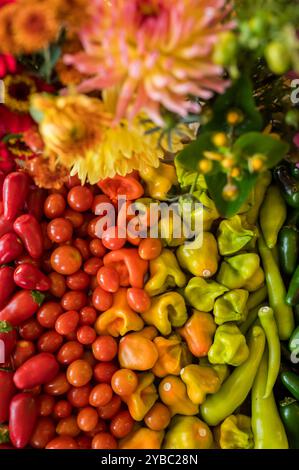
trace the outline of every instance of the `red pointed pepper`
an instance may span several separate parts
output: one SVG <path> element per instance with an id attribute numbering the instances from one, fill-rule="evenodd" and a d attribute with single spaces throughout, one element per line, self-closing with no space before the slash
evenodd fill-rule
<path id="1" fill-rule="evenodd" d="M 15 284 L 20 287 L 24 289 L 43 291 L 49 290 L 51 286 L 51 283 L 48 277 L 37 268 L 37 267 L 30 263 L 23 263 L 16 268 L 13 275 Z"/>
<path id="2" fill-rule="evenodd" d="M 14 269 L 11 267 L 7 266 L 3 266 L 0 270 L 0 308 L 2 308 L 3 307 L 5 303 L 13 293 L 15 289 L 14 276 Z"/>
<path id="3" fill-rule="evenodd" d="M 9 409 L 9 427 L 10 439 L 15 448 L 24 448 L 29 442 L 34 430 L 36 424 L 38 412 L 35 398 L 29 393 L 19 393 L 12 398 Z"/>
<path id="4" fill-rule="evenodd" d="M 9 322 L 13 326 L 18 326 L 36 313 L 43 301 L 45 296 L 39 292 L 26 290 L 21 290 L 15 294 L 9 302 L 0 312 L 0 320 Z"/>
<path id="5" fill-rule="evenodd" d="M 7 422 L 9 417 L 9 406 L 12 398 L 16 392 L 16 388 L 13 379 L 14 372 L 9 370 L 0 369 L 0 423 Z"/>
<path id="6" fill-rule="evenodd" d="M 4 200 L 3 199 L 3 186 L 5 178 L 5 174 L 1 171 L 0 172 L 0 201 Z"/>
<path id="7" fill-rule="evenodd" d="M 1 215 L 0 218 L 0 237 L 8 233 L 13 232 L 13 222 L 11 221 L 6 220 L 4 217 L 4 215 Z"/>
<path id="8" fill-rule="evenodd" d="M 0 321 L 0 341 L 4 349 L 4 363 L 6 363 L 10 361 L 10 357 L 15 347 L 17 339 L 17 336 L 16 331 L 8 322 L 4 321 Z M 3 362 L 1 356 L 0 357 L 0 364 Z"/>
<path id="9" fill-rule="evenodd" d="M 148 269 L 148 261 L 143 260 L 138 253 L 138 249 L 134 248 L 124 248 L 112 251 L 104 256 L 104 265 L 107 266 L 112 265 L 118 272 L 125 267 L 128 273 L 128 277 L 129 283 L 132 287 L 143 288 L 144 284 L 144 277 Z M 122 272 L 120 276 L 121 280 L 121 284 L 123 287 L 122 279 L 126 278 L 125 277 Z"/>
<path id="10" fill-rule="evenodd" d="M 28 214 L 18 217 L 14 223 L 14 229 L 21 239 L 25 247 L 29 254 L 32 258 L 37 259 L 41 257 L 43 253 L 43 240 L 41 228 L 36 218 L 33 215 Z"/>
<path id="11" fill-rule="evenodd" d="M 7 233 L 1 237 L 0 242 L 0 264 L 6 264 L 11 262 L 18 258 L 22 254 L 23 250 L 23 246 L 18 236 L 14 233 Z"/>
<path id="12" fill-rule="evenodd" d="M 29 178 L 27 174 L 23 172 L 12 172 L 6 176 L 3 186 L 3 193 L 4 215 L 5 219 L 10 220 L 14 220 L 18 213 L 23 209 L 29 190 Z"/>
<path id="13" fill-rule="evenodd" d="M 53 354 L 47 353 L 40 353 L 30 358 L 18 368 L 14 375 L 14 382 L 16 386 L 20 389 L 31 389 L 37 386 L 45 384 L 53 380 L 58 373 L 59 369 L 59 365 Z"/>

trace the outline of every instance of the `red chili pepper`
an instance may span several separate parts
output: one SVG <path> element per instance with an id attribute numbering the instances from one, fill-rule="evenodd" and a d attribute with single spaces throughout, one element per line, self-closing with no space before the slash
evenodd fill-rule
<path id="1" fill-rule="evenodd" d="M 29 359 L 18 368 L 14 375 L 14 382 L 17 388 L 22 389 L 31 389 L 36 386 L 42 385 L 53 380 L 58 373 L 59 369 L 59 365 L 53 354 L 47 353 L 41 353 L 34 356 Z"/>
<path id="2" fill-rule="evenodd" d="M 6 220 L 4 217 L 4 215 L 1 215 L 0 218 L 0 237 L 8 233 L 13 232 L 13 222 L 11 221 Z"/>
<path id="3" fill-rule="evenodd" d="M 33 215 L 27 214 L 18 217 L 14 223 L 14 229 L 21 239 L 26 249 L 32 258 L 37 259 L 41 257 L 43 253 L 43 241 L 41 228 L 36 218 Z"/>
<path id="4" fill-rule="evenodd" d="M 15 395 L 11 401 L 9 409 L 9 427 L 10 439 L 15 448 L 24 448 L 29 442 L 34 430 L 36 424 L 38 413 L 36 402 L 34 397 L 29 393 L 20 393 Z"/>
<path id="5" fill-rule="evenodd" d="M 11 296 L 15 289 L 14 276 L 14 269 L 11 267 L 7 266 L 3 266 L 0 270 L 0 308 L 2 308 L 7 300 Z"/>
<path id="6" fill-rule="evenodd" d="M 109 196 L 112 201 L 116 201 L 118 196 L 122 195 L 126 197 L 127 200 L 134 200 L 139 198 L 143 195 L 144 191 L 142 186 L 135 177 L 130 175 L 124 176 L 117 175 L 112 178 L 107 178 L 99 182 L 98 185 L 103 192 L 104 193 Z"/>
<path id="7" fill-rule="evenodd" d="M 44 295 L 37 291 L 21 290 L 15 294 L 9 302 L 0 312 L 0 320 L 9 322 L 13 326 L 18 326 L 36 313 L 43 301 L 45 297 Z"/>
<path id="8" fill-rule="evenodd" d="M 148 269 L 148 262 L 144 260 L 140 257 L 138 253 L 138 249 L 134 248 L 123 248 L 121 249 L 112 251 L 105 255 L 103 259 L 105 267 L 111 265 L 119 272 L 120 268 L 120 262 L 125 265 L 128 272 L 129 282 L 132 287 L 143 288 L 144 284 L 144 277 Z M 123 274 L 119 273 L 121 278 L 124 278 Z M 121 280 L 121 285 L 123 285 L 122 282 Z"/>
<path id="9" fill-rule="evenodd" d="M 41 188 L 34 187 L 34 188 L 30 190 L 29 195 L 27 201 L 27 207 L 28 213 L 32 215 L 39 221 L 42 219 L 43 215 L 44 203 L 47 195 L 45 190 Z"/>
<path id="10" fill-rule="evenodd" d="M 15 269 L 13 278 L 16 285 L 24 289 L 32 290 L 45 291 L 50 289 L 51 283 L 48 277 L 37 268 L 37 267 L 30 263 L 23 263 Z"/>
<path id="11" fill-rule="evenodd" d="M 0 369 L 0 423 L 7 422 L 9 417 L 9 406 L 12 398 L 16 392 L 16 388 L 13 380 L 14 372 L 9 370 Z"/>
<path id="12" fill-rule="evenodd" d="M 0 321 L 0 341 L 4 348 L 4 362 L 6 363 L 10 361 L 10 357 L 16 345 L 17 338 L 17 334 L 16 331 L 8 322 L 4 321 Z M 1 355 L 0 357 L 0 364 L 1 362 Z"/>
<path id="13" fill-rule="evenodd" d="M 29 178 L 27 174 L 23 172 L 12 172 L 6 176 L 3 186 L 3 192 L 4 214 L 5 219 L 10 220 L 14 220 L 17 215 L 23 208 L 28 194 L 29 188 Z"/>
<path id="14" fill-rule="evenodd" d="M 11 262 L 18 258 L 22 254 L 23 250 L 23 246 L 20 240 L 15 233 L 7 233 L 1 237 L 0 242 L 0 264 L 6 264 Z"/>

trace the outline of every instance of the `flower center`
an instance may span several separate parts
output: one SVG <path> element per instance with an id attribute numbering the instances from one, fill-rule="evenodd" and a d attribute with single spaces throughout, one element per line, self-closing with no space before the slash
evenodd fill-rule
<path id="1" fill-rule="evenodd" d="M 29 103 L 30 95 L 36 92 L 36 86 L 34 82 L 30 77 L 26 77 L 22 75 L 13 76 L 7 75 L 4 80 L 5 90 L 5 105 L 9 108 L 14 111 L 23 112 L 27 112 L 29 108 Z"/>
<path id="2" fill-rule="evenodd" d="M 143 20 L 147 19 L 149 17 L 154 17 L 158 16 L 160 9 L 161 5 L 161 1 L 159 0 L 138 0 L 137 3 L 137 8 Z"/>

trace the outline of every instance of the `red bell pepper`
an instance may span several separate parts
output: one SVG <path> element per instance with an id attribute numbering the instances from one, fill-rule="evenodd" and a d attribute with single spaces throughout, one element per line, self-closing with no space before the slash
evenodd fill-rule
<path id="1" fill-rule="evenodd" d="M 48 277 L 37 268 L 37 267 L 30 263 L 25 263 L 20 265 L 15 269 L 13 277 L 16 285 L 24 289 L 43 291 L 49 290 L 51 286 L 51 283 Z"/>
<path id="2" fill-rule="evenodd" d="M 39 353 L 29 359 L 18 368 L 14 375 L 14 382 L 17 388 L 22 389 L 31 389 L 36 386 L 42 385 L 53 380 L 59 371 L 59 365 L 54 355 L 49 353 Z"/>
<path id="3" fill-rule="evenodd" d="M 29 190 L 29 177 L 26 173 L 22 172 L 12 172 L 6 176 L 3 186 L 3 192 L 4 214 L 5 219 L 10 220 L 14 220 L 18 214 L 24 207 L 25 203 Z"/>
<path id="4" fill-rule="evenodd" d="M 125 196 L 127 200 L 134 200 L 139 198 L 143 195 L 144 191 L 143 187 L 139 181 L 132 175 L 128 174 L 130 175 L 124 176 L 117 175 L 112 178 L 107 178 L 98 182 L 98 185 L 104 194 L 105 194 L 114 202 L 116 201 L 118 196 Z"/>
<path id="5" fill-rule="evenodd" d="M 134 248 L 121 248 L 121 249 L 112 251 L 105 255 L 103 259 L 105 267 L 111 265 L 120 273 L 120 270 L 123 269 L 122 265 L 125 267 L 128 273 L 129 283 L 132 287 L 143 288 L 144 284 L 144 277 L 147 272 L 148 268 L 148 261 L 143 260 L 138 253 L 138 249 Z M 120 276 L 122 285 L 122 280 L 124 277 L 124 273 L 121 273 Z"/>
<path id="6" fill-rule="evenodd" d="M 0 308 L 2 308 L 7 300 L 11 296 L 15 289 L 14 276 L 14 269 L 11 267 L 7 266 L 3 266 L 0 270 Z"/>
<path id="7" fill-rule="evenodd" d="M 4 218 L 4 215 L 1 215 L 0 218 L 0 238 L 4 235 L 8 233 L 13 232 L 13 221 L 9 221 Z"/>
<path id="8" fill-rule="evenodd" d="M 41 228 L 36 218 L 33 215 L 27 214 L 19 217 L 15 220 L 14 225 L 14 229 L 21 239 L 26 249 L 31 257 L 35 259 L 39 259 L 43 253 L 43 240 Z"/>
<path id="9" fill-rule="evenodd" d="M 44 295 L 37 291 L 21 290 L 15 294 L 9 302 L 0 312 L 0 320 L 9 322 L 13 326 L 18 326 L 36 313 L 43 301 L 45 297 Z"/>
<path id="10" fill-rule="evenodd" d="M 23 246 L 18 236 L 14 233 L 7 233 L 1 237 L 0 242 L 0 264 L 6 264 L 11 262 L 18 258 L 22 254 L 23 250 Z"/>
<path id="11" fill-rule="evenodd" d="M 0 341 L 4 348 L 4 363 L 6 363 L 10 361 L 10 357 L 16 345 L 17 338 L 17 334 L 16 331 L 8 322 L 4 321 L 0 321 Z M 0 365 L 2 361 L 1 355 L 0 358 Z"/>
<path id="12" fill-rule="evenodd" d="M 34 430 L 37 421 L 38 411 L 35 399 L 30 393 L 19 393 L 12 398 L 9 409 L 9 427 L 10 439 L 15 448 L 24 448 L 29 442 Z"/>
<path id="13" fill-rule="evenodd" d="M 32 215 L 39 221 L 42 219 L 43 215 L 44 207 L 44 203 L 47 196 L 46 192 L 44 189 L 35 187 L 34 188 L 30 190 L 29 195 L 27 201 L 27 207 L 28 213 Z"/>
<path id="14" fill-rule="evenodd" d="M 9 370 L 0 369 L 0 423 L 7 422 L 9 417 L 9 407 L 11 400 L 16 392 L 16 388 L 13 380 L 14 372 Z"/>

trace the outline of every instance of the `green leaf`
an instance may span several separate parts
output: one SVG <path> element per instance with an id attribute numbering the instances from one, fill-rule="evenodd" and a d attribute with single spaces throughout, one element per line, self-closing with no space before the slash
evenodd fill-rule
<path id="1" fill-rule="evenodd" d="M 211 139 L 214 133 L 210 132 L 208 133 L 200 134 L 198 138 L 194 141 L 185 147 L 175 158 L 175 163 L 187 169 L 192 170 L 196 172 L 198 171 L 198 162 L 204 158 L 204 151 L 217 151 Z M 217 172 L 218 170 L 218 164 L 217 166 Z"/>
<path id="2" fill-rule="evenodd" d="M 240 162 L 247 165 L 247 158 L 252 156 L 257 153 L 262 154 L 266 156 L 266 164 L 267 168 L 271 168 L 277 164 L 285 155 L 288 151 L 289 147 L 289 144 L 281 140 L 279 140 L 269 135 L 267 135 L 257 132 L 250 132 L 243 135 L 234 143 L 233 147 L 233 151 L 241 156 Z"/>
<path id="3" fill-rule="evenodd" d="M 2 139 L 1 138 L 2 142 L 6 143 L 10 141 L 12 139 L 18 139 L 22 138 L 23 133 L 10 133 L 6 134 Z"/>
<path id="4" fill-rule="evenodd" d="M 0 428 L 0 444 L 3 444 L 9 442 L 9 431 L 7 426 L 5 425 L 1 425 Z"/>
<path id="5" fill-rule="evenodd" d="M 213 116 L 210 122 L 209 122 L 200 129 L 200 132 L 215 131 L 223 131 L 227 132 L 229 129 L 226 119 L 227 112 L 232 109 L 238 109 L 242 111 L 244 116 L 243 121 L 235 127 L 235 135 L 240 135 L 245 132 L 261 130 L 263 125 L 262 117 L 257 108 L 253 96 L 253 89 L 251 81 L 247 76 L 243 76 L 235 82 L 224 94 L 217 97 L 213 106 Z"/>
<path id="6" fill-rule="evenodd" d="M 257 179 L 258 175 L 256 174 L 251 174 L 248 172 L 244 172 L 243 178 L 239 180 L 232 180 L 239 190 L 238 196 L 235 200 L 227 201 L 223 199 L 222 194 L 223 189 L 227 183 L 227 179 L 226 174 L 218 172 L 220 173 L 214 175 L 208 174 L 205 176 L 209 192 L 211 197 L 214 201 L 218 210 L 222 216 L 227 218 L 231 217 L 237 213 L 243 204 L 249 196 L 252 189 Z"/>
<path id="7" fill-rule="evenodd" d="M 31 294 L 34 301 L 35 302 L 36 302 L 40 307 L 43 302 L 45 298 L 45 295 L 38 291 L 33 290 L 32 292 L 31 290 Z"/>
<path id="8" fill-rule="evenodd" d="M 13 327 L 6 321 L 0 321 L 0 333 L 7 333 L 13 330 Z"/>
<path id="9" fill-rule="evenodd" d="M 61 48 L 56 44 L 52 44 L 50 47 L 46 48 L 43 52 L 43 62 L 39 69 L 39 74 L 43 77 L 49 82 L 51 78 L 53 69 L 55 66 L 61 54 Z"/>

